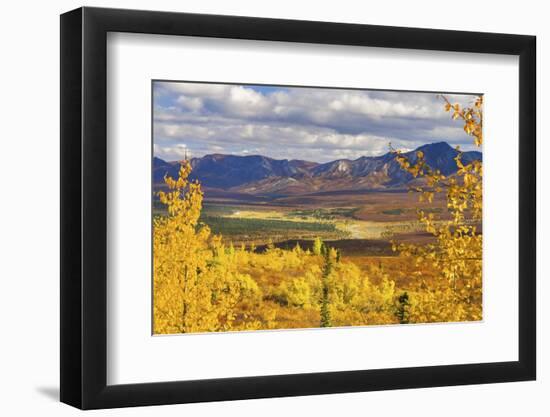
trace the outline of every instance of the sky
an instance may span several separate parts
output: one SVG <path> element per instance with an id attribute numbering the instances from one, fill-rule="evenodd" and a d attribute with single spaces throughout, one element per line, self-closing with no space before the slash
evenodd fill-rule
<path id="1" fill-rule="evenodd" d="M 208 154 L 262 155 L 277 159 L 298 159 L 319 162 L 326 162 L 344 158 L 353 160 L 363 156 L 375 156 L 388 152 L 390 142 L 394 149 L 411 150 L 424 144 L 445 141 L 464 150 L 474 149 L 472 138 L 466 134 L 460 121 L 453 121 L 448 113 L 444 111 L 444 100 L 435 93 L 399 92 L 387 91 L 246 85 L 155 81 L 153 85 L 153 141 L 154 155 L 167 161 L 180 160 L 184 157 L 201 157 Z M 473 104 L 475 95 L 444 94 L 452 101 L 464 105 Z"/>

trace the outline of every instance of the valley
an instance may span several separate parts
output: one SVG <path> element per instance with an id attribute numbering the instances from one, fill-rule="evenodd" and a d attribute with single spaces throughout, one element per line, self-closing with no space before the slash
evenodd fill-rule
<path id="1" fill-rule="evenodd" d="M 417 194 L 409 190 L 420 182 L 398 167 L 393 152 L 377 157 L 362 157 L 354 161 L 340 160 L 322 164 L 308 161 L 276 160 L 262 156 L 211 155 L 190 159 L 193 170 L 191 177 L 200 182 L 204 197 L 200 221 L 209 226 L 213 233 L 221 235 L 234 245 L 261 250 L 269 244 L 284 248 L 297 242 L 306 249 L 317 236 L 333 247 L 341 247 L 343 256 L 394 256 L 391 246 L 391 240 L 410 243 L 427 243 L 434 239 L 418 221 L 418 210 L 434 214 L 442 220 L 449 219 L 444 193 L 438 193 L 433 202 L 419 202 Z M 456 165 L 455 158 L 458 152 L 444 142 L 421 146 L 429 165 L 447 175 L 453 175 Z M 155 157 L 153 177 L 155 192 L 164 188 L 163 175 L 175 175 L 179 166 L 178 162 L 166 162 Z M 467 152 L 462 155 L 463 160 L 481 159 L 480 152 Z M 163 214 L 162 208 L 155 203 L 155 214 Z M 416 150 L 406 154 L 414 160 Z"/>
<path id="2" fill-rule="evenodd" d="M 477 321 L 482 319 L 482 136 L 482 96 L 465 95 L 448 97 L 432 93 L 238 85 L 163 81 L 154 84 L 152 172 L 153 333 L 169 334 L 447 322 Z M 453 102 L 459 99 L 472 107 Z"/>
<path id="3" fill-rule="evenodd" d="M 443 212 L 444 202 L 441 198 L 434 203 L 419 204 L 416 195 L 404 191 L 387 193 L 382 192 L 341 194 L 337 195 L 311 195 L 275 198 L 270 201 L 256 202 L 243 201 L 233 198 L 209 198 L 208 190 L 205 190 L 205 197 L 201 220 L 211 228 L 213 232 L 227 237 L 236 245 L 242 245 L 260 247 L 270 241 L 280 247 L 288 246 L 285 242 L 307 241 L 319 237 L 338 248 L 340 240 L 350 241 L 357 240 L 354 245 L 346 244 L 342 249 L 344 256 L 351 252 L 357 252 L 379 254 L 381 241 L 390 248 L 390 240 L 394 238 L 404 239 L 408 241 L 429 241 L 433 237 L 424 232 L 422 226 L 418 221 L 416 211 L 419 207 L 427 212 Z M 301 242 L 301 247 L 308 247 L 307 242 Z M 387 255 L 394 255 L 390 252 L 386 251 Z"/>

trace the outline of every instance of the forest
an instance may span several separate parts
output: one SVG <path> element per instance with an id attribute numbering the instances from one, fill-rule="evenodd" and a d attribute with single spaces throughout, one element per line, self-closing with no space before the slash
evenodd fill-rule
<path id="1" fill-rule="evenodd" d="M 299 209 L 269 220 L 243 216 L 228 218 L 215 217 L 205 205 L 201 181 L 189 179 L 193 169 L 188 161 L 182 161 L 177 177 L 164 176 L 165 189 L 158 192 L 159 203 L 163 208 L 162 214 L 156 213 L 153 220 L 153 334 L 166 334 L 352 326 L 474 321 L 482 319 L 482 234 L 480 228 L 482 213 L 482 162 L 478 160 L 463 163 L 460 151 L 456 157 L 457 173 L 447 176 L 429 167 L 420 151 L 411 159 L 398 150 L 391 149 L 401 168 L 419 180 L 409 190 L 420 203 L 414 213 L 423 233 L 431 237 L 422 243 L 400 239 L 398 234 L 390 235 L 387 253 L 355 255 L 338 245 L 338 239 L 349 238 L 354 231 L 347 219 L 357 209 Z M 471 106 L 462 107 L 442 96 L 443 107 L 464 129 L 478 148 L 482 145 L 483 97 L 479 95 Z M 282 247 L 269 239 L 261 247 L 257 244 L 269 231 L 297 238 L 292 246 Z M 387 209 L 381 214 L 387 217 L 404 215 L 405 209 Z M 237 238 L 241 230 L 255 230 L 247 239 Z M 441 201 L 443 209 L 429 207 L 435 201 Z M 345 219 L 339 223 L 329 222 L 339 218 Z M 340 223 L 348 228 L 339 228 Z"/>

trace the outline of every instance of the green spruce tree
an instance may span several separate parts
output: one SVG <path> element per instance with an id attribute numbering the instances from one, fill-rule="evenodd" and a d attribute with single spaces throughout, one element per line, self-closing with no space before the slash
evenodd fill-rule
<path id="1" fill-rule="evenodd" d="M 320 311 L 320 327 L 332 327 L 330 310 L 329 293 L 329 285 L 328 281 L 333 268 L 331 256 L 331 251 L 329 247 L 323 244 L 322 248 L 322 252 L 324 257 L 324 261 L 322 277 L 322 291 Z"/>
<path id="2" fill-rule="evenodd" d="M 398 303 L 396 311 L 396 315 L 398 320 L 400 324 L 409 324 L 409 311 L 410 305 L 409 296 L 407 292 L 403 292 L 398 298 Z"/>
<path id="3" fill-rule="evenodd" d="M 316 255 L 321 255 L 321 254 L 323 247 L 323 242 L 321 238 L 318 237 L 314 240 L 313 245 L 313 253 Z"/>

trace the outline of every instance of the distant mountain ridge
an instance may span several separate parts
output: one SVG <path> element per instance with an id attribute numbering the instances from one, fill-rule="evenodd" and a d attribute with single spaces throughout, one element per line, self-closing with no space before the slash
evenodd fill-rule
<path id="1" fill-rule="evenodd" d="M 371 157 L 364 156 L 354 160 L 341 159 L 325 163 L 318 163 L 300 160 L 280 160 L 258 155 L 245 156 L 213 154 L 190 160 L 193 169 L 190 179 L 198 179 L 205 189 L 212 188 L 235 192 L 260 195 L 265 194 L 292 195 L 324 191 L 382 189 L 404 186 L 412 181 L 413 177 L 402 169 L 396 160 L 396 155 L 390 152 L 383 155 Z M 403 154 L 413 162 L 416 161 L 416 151 L 422 151 L 427 164 L 433 169 L 438 169 L 445 175 L 453 175 L 457 170 L 455 159 L 458 152 L 444 141 L 425 145 Z M 165 174 L 176 177 L 179 167 L 179 162 L 167 162 L 154 156 L 153 161 L 153 184 L 161 184 Z M 481 151 L 463 152 L 462 159 L 465 164 L 475 160 L 482 160 Z"/>

